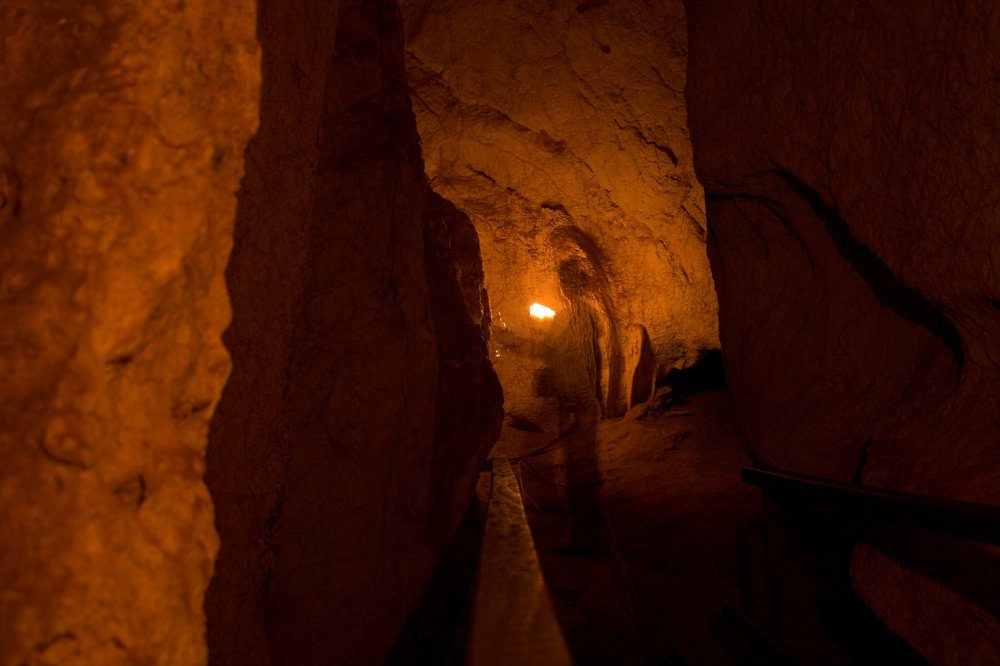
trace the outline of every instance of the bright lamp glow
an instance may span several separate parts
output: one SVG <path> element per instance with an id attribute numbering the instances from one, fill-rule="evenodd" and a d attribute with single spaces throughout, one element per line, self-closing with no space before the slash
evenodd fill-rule
<path id="1" fill-rule="evenodd" d="M 530 315 L 539 319 L 546 319 L 553 318 L 556 313 L 552 309 L 538 303 L 533 303 L 529 308 Z"/>

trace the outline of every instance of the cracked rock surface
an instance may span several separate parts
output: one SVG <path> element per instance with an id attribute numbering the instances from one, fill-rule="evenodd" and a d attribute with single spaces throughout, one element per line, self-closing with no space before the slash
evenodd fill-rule
<path id="1" fill-rule="evenodd" d="M 1000 230 L 996 212 L 1000 203 L 1000 89 L 995 74 L 1000 64 L 1000 11 L 990 2 L 923 4 L 790 2 L 771 0 L 762 3 L 688 2 L 690 54 L 687 94 L 698 175 L 706 190 L 712 264 L 720 301 L 720 329 L 728 377 L 746 438 L 762 462 L 806 473 L 935 496 L 1000 505 Z M 994 663 L 1000 659 L 1000 621 L 996 609 L 995 551 L 937 536 L 887 532 L 855 550 L 851 573 L 857 590 L 886 624 L 936 664 Z"/>
<path id="2" fill-rule="evenodd" d="M 86 2 L 0 2 L 0 322 L 0 665 L 205 664 L 203 602 L 217 547 L 210 498 L 202 480 L 208 423 L 230 367 L 220 336 L 230 317 L 222 271 L 229 251 L 244 146 L 256 126 L 259 77 L 253 3 L 210 0 L 194 3 L 93 0 Z"/>
<path id="3" fill-rule="evenodd" d="M 702 191 L 694 176 L 683 96 L 686 56 L 684 13 L 681 2 L 585 2 L 525 0 L 504 3 L 406 0 L 401 3 L 407 28 L 407 68 L 427 171 L 434 189 L 470 216 L 480 236 L 492 318 L 491 358 L 504 385 L 507 413 L 546 428 L 573 412 L 590 411 L 613 416 L 646 399 L 656 376 L 693 361 L 701 349 L 717 347 L 715 296 L 706 254 Z M 536 301 L 556 311 L 555 320 L 532 321 L 527 307 Z"/>

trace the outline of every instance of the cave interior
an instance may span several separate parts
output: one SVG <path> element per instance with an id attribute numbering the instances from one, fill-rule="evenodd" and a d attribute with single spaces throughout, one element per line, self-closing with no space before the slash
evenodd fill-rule
<path id="1" fill-rule="evenodd" d="M 1000 8 L 993 1 L 735 0 L 90 0 L 0 1 L 0 392 L 0 665 L 538 665 L 1000 664 Z"/>

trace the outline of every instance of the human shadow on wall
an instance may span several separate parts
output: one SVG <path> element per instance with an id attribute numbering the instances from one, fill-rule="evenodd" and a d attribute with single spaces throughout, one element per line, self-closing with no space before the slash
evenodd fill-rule
<path id="1" fill-rule="evenodd" d="M 625 412 L 622 380 L 623 357 L 607 261 L 595 240 L 573 224 L 554 228 L 548 239 L 556 253 L 556 271 L 563 301 L 569 305 L 556 316 L 542 356 L 543 366 L 536 375 L 536 393 L 541 397 L 554 398 L 557 405 L 559 426 L 565 458 L 567 502 L 571 520 L 571 534 L 567 550 L 573 554 L 597 553 L 601 547 L 601 531 L 604 521 L 599 492 L 602 483 L 597 442 L 597 426 L 602 419 Z"/>
<path id="2" fill-rule="evenodd" d="M 573 301 L 554 326 L 551 338 L 543 353 L 544 364 L 535 375 L 535 390 L 540 397 L 554 398 L 557 402 L 559 430 L 563 441 L 566 469 L 566 493 L 571 522 L 571 535 L 567 550 L 574 554 L 596 553 L 600 548 L 600 532 L 603 521 L 599 493 L 601 483 L 596 436 L 598 423 L 603 414 L 602 406 L 600 328 L 597 314 L 588 302 Z"/>

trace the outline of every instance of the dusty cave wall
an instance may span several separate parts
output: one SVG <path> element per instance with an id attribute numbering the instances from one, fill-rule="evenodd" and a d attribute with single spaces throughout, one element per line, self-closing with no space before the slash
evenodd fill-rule
<path id="1" fill-rule="evenodd" d="M 483 457 L 497 436 L 502 410 L 499 384 L 488 363 L 481 327 L 481 263 L 471 222 L 428 190 L 405 80 L 401 23 L 395 2 L 363 0 L 317 3 L 306 0 L 261 0 L 258 16 L 264 75 L 260 129 L 247 150 L 247 175 L 240 197 L 228 282 L 233 304 L 233 322 L 224 339 L 233 356 L 233 371 L 212 425 L 206 478 L 215 503 L 221 548 L 206 603 L 211 661 L 220 664 L 381 664 L 468 504 Z"/>
<path id="2" fill-rule="evenodd" d="M 694 361 L 701 349 L 717 347 L 716 302 L 706 252 L 702 191 L 694 176 L 683 94 L 687 40 L 681 1 L 579 2 L 575 0 L 518 0 L 513 2 L 402 0 L 407 36 L 407 67 L 426 166 L 433 188 L 470 216 L 480 236 L 492 315 L 491 358 L 504 385 L 508 413 L 548 426 L 560 410 L 583 408 L 614 416 L 646 397 L 656 376 Z M 535 300 L 558 311 L 553 321 L 532 321 L 527 308 Z"/>
<path id="3" fill-rule="evenodd" d="M 256 127 L 259 74 L 253 3 L 212 0 L 184 5 L 153 0 L 92 2 L 0 2 L 0 330 L 0 655 L 0 664 L 197 664 L 205 661 L 203 600 L 217 546 L 210 499 L 202 480 L 208 423 L 230 367 L 220 336 L 230 316 L 222 272 L 229 252 L 244 145 Z"/>
<path id="4" fill-rule="evenodd" d="M 1000 11 L 993 2 L 918 3 L 860 2 L 829 3 L 769 0 L 761 3 L 688 2 L 690 54 L 687 94 L 698 176 L 706 190 L 710 254 L 720 301 L 720 331 L 728 377 L 751 448 L 765 463 L 829 477 L 945 497 L 1000 504 L 1000 185 Z M 881 543 L 857 548 L 851 569 L 856 587 L 877 614 L 935 664 L 994 663 L 1000 659 L 996 550 L 937 537 L 883 535 Z"/>

